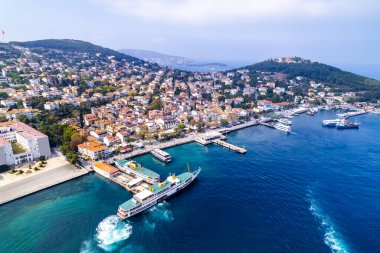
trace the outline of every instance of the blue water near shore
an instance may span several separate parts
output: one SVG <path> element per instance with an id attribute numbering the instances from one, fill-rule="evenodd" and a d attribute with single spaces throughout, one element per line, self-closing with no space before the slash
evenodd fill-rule
<path id="1" fill-rule="evenodd" d="M 355 118 L 362 123 L 359 130 L 335 130 L 321 127 L 321 119 L 334 118 L 333 112 L 322 112 L 313 117 L 303 115 L 293 119 L 293 134 L 289 135 L 264 127 L 251 127 L 228 135 L 228 142 L 245 146 L 248 150 L 247 155 L 239 155 L 218 146 L 203 147 L 195 143 L 168 149 L 175 160 L 166 166 L 147 155 L 137 158 L 145 166 L 159 172 L 163 178 L 171 172 L 179 173 L 185 170 L 188 161 L 193 168 L 202 167 L 202 171 L 197 181 L 187 189 L 163 203 L 126 222 L 120 221 L 115 215 L 118 205 L 132 196 L 120 187 L 96 175 L 88 175 L 10 203 L 0 207 L 0 252 L 166 252 L 332 252 L 336 253 L 357 252 L 380 252 L 380 116 L 369 114 Z"/>

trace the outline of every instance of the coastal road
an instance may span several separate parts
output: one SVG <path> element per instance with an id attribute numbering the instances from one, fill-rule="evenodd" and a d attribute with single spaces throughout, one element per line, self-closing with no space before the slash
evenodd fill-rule
<path id="1" fill-rule="evenodd" d="M 55 185 L 83 175 L 89 172 L 83 169 L 78 169 L 77 167 L 67 164 L 45 172 L 37 174 L 21 180 L 5 185 L 0 187 L 0 205 L 13 200 L 47 188 Z"/>

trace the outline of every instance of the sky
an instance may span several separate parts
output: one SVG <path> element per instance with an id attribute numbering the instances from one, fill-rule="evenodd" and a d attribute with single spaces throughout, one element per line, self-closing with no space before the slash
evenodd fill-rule
<path id="1" fill-rule="evenodd" d="M 202 60 L 210 60 L 231 63 L 231 62 L 248 64 L 275 57 L 288 56 L 300 56 L 309 59 L 334 65 L 351 64 L 380 64 L 380 0 L 63 0 L 0 0 L 0 29 L 5 30 L 5 41 L 26 41 L 53 38 L 66 38 L 83 40 L 114 49 L 145 49 Z"/>

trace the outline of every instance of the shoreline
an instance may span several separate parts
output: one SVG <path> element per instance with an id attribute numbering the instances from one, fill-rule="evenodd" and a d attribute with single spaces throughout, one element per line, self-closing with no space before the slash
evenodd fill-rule
<path id="1" fill-rule="evenodd" d="M 85 175 L 89 173 L 86 169 L 78 168 L 70 164 L 64 165 L 46 172 L 34 175 L 30 177 L 16 181 L 0 187 L 0 206 L 35 193 L 52 187 Z"/>
<path id="2" fill-rule="evenodd" d="M 0 206 L 35 193 L 69 181 L 91 173 L 92 171 L 70 165 L 66 165 L 25 178 L 13 182 L 0 187 Z M 112 163 L 112 158 L 121 158 L 128 159 L 146 154 L 150 152 L 154 148 L 166 149 L 169 148 L 194 142 L 199 137 L 213 131 L 208 131 L 204 133 L 190 134 L 184 138 L 172 140 L 167 142 L 149 146 L 144 149 L 110 158 L 106 161 Z M 217 132 L 226 134 L 246 128 L 259 125 L 258 121 L 250 121 L 230 128 L 226 128 L 215 130 Z M 75 168 L 74 170 L 58 177 L 52 177 L 48 174 L 53 174 L 60 170 L 63 167 L 68 167 Z M 38 184 L 38 180 L 45 179 L 47 175 L 47 180 Z M 28 187 L 24 185 L 36 183 L 37 183 Z M 21 186 L 23 190 L 17 190 Z M 25 187 L 29 189 L 24 190 Z"/>
<path id="3" fill-rule="evenodd" d="M 107 161 L 105 162 L 112 163 L 114 158 L 119 159 L 129 159 L 143 155 L 148 154 L 151 150 L 156 148 L 161 149 L 165 149 L 194 142 L 198 138 L 211 132 L 218 132 L 222 134 L 226 134 L 243 129 L 250 127 L 259 125 L 259 121 L 250 121 L 245 123 L 235 126 L 229 128 L 225 128 L 214 130 L 208 131 L 204 133 L 189 133 L 186 137 L 178 139 L 174 139 L 167 142 L 147 146 L 143 149 L 136 150 L 126 154 L 122 154 L 114 156 L 105 160 Z"/>

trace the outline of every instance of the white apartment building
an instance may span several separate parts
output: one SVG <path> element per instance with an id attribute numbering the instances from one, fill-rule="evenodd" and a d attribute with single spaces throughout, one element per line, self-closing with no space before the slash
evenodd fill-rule
<path id="1" fill-rule="evenodd" d="M 41 156 L 50 157 L 51 155 L 50 147 L 48 137 L 44 134 L 22 122 L 14 121 L 9 122 L 0 123 L 0 165 L 6 164 L 7 165 L 18 165 L 24 162 L 27 162 L 35 160 L 41 157 Z M 17 151 L 14 148 L 15 144 L 19 147 Z"/>

